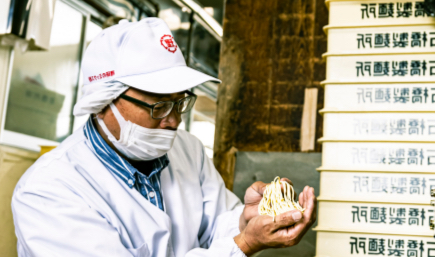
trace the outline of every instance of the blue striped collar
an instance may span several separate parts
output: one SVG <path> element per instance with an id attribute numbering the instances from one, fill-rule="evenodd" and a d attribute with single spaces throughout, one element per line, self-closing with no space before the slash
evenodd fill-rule
<path id="1" fill-rule="evenodd" d="M 84 127 L 84 133 L 88 140 L 90 148 L 96 155 L 99 159 L 109 170 L 115 174 L 122 180 L 131 188 L 135 185 L 137 180 L 136 173 L 140 173 L 138 174 L 146 179 L 155 175 L 160 176 L 160 172 L 169 165 L 169 160 L 166 154 L 159 158 L 157 158 L 153 164 L 153 169 L 148 178 L 141 173 L 126 160 L 114 151 L 103 139 L 94 125 L 92 121 L 92 115 L 88 120 Z"/>

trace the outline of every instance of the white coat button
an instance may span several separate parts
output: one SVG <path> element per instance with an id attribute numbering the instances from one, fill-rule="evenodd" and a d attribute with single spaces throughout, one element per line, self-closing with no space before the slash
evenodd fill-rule
<path id="1" fill-rule="evenodd" d="M 128 183 L 131 187 L 134 183 L 132 179 L 129 179 L 128 182 Z"/>
<path id="2" fill-rule="evenodd" d="M 150 192 L 149 195 L 149 197 L 153 198 L 154 196 L 155 198 L 155 193 L 154 192 Z"/>

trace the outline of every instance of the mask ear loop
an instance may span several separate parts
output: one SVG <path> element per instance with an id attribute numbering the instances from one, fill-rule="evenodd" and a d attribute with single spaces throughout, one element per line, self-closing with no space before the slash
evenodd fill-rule
<path id="1" fill-rule="evenodd" d="M 116 139 L 113 135 L 109 130 L 103 120 L 97 116 L 96 117 L 96 118 L 99 124 L 105 133 L 109 138 L 110 141 L 114 141 L 113 140 L 117 141 Z"/>
<path id="2" fill-rule="evenodd" d="M 110 107 L 113 113 L 119 124 L 121 129 L 127 125 L 127 121 L 125 119 L 120 113 L 116 106 L 115 106 L 112 101 L 112 103 L 110 103 Z"/>
<path id="3" fill-rule="evenodd" d="M 121 132 L 127 123 L 126 121 L 120 113 L 116 106 L 112 103 L 109 104 L 111 105 L 109 105 L 112 111 L 120 126 Z M 97 116 L 96 117 L 98 122 L 107 136 L 108 136 L 111 141 L 118 141 L 109 130 L 103 120 Z"/>

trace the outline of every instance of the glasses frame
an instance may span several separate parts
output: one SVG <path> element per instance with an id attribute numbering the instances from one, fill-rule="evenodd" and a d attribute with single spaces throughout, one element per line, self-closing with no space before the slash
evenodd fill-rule
<path id="1" fill-rule="evenodd" d="M 144 106 L 150 109 L 151 109 L 151 117 L 158 120 L 163 119 L 168 116 L 176 105 L 179 106 L 181 101 L 182 101 L 187 98 L 192 97 L 193 97 L 193 101 L 192 108 L 187 111 L 181 112 L 180 112 L 177 107 L 176 111 L 180 114 L 186 113 L 187 112 L 191 110 L 197 99 L 197 95 L 187 90 L 183 93 L 186 93 L 189 95 L 185 97 L 176 101 L 161 101 L 153 104 L 149 104 L 145 102 L 129 96 L 125 95 L 125 93 L 122 93 L 119 97 L 123 99 L 139 105 Z M 154 107 L 159 104 L 163 103 L 167 103 L 165 102 L 169 102 L 173 103 L 173 105 L 171 109 L 168 113 L 168 114 L 163 117 L 159 118 L 155 118 L 153 114 L 154 114 Z"/>

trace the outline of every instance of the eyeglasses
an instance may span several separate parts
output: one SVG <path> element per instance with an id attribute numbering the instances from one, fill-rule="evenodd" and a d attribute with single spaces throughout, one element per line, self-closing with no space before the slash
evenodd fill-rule
<path id="1" fill-rule="evenodd" d="M 189 95 L 188 96 L 177 101 L 164 101 L 158 102 L 154 104 L 149 104 L 121 93 L 120 97 L 126 100 L 146 107 L 151 109 L 151 115 L 153 119 L 162 119 L 169 115 L 176 104 L 178 107 L 177 112 L 181 114 L 188 112 L 191 110 L 198 96 L 189 91 L 185 91 Z"/>

